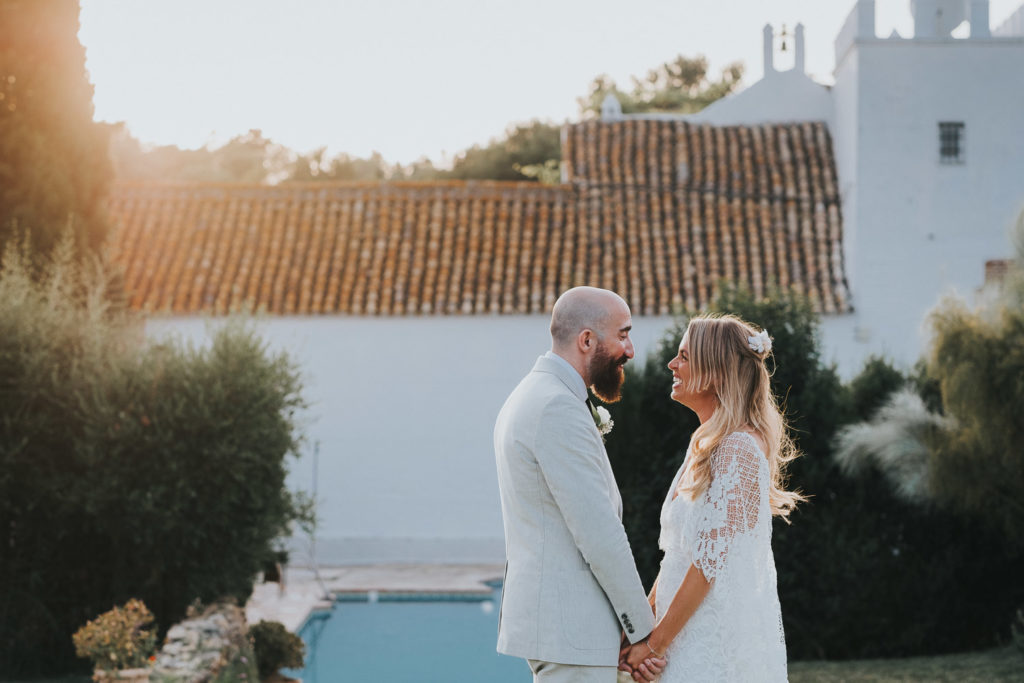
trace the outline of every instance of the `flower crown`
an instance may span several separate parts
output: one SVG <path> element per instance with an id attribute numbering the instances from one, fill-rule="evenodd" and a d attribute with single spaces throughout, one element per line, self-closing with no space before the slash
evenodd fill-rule
<path id="1" fill-rule="evenodd" d="M 764 354 L 771 351 L 772 347 L 772 342 L 766 330 L 763 330 L 756 335 L 748 337 L 748 344 L 751 350 L 759 354 Z"/>

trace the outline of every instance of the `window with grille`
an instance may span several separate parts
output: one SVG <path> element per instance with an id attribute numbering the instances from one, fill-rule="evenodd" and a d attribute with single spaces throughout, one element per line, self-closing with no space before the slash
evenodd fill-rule
<path id="1" fill-rule="evenodd" d="M 965 124 L 961 122 L 939 122 L 940 163 L 955 164 L 964 162 L 964 140 Z"/>

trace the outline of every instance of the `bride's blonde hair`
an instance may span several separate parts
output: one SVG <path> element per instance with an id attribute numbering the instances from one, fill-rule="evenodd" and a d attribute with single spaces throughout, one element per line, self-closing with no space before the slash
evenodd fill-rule
<path id="1" fill-rule="evenodd" d="M 786 464 L 800 455 L 787 432 L 787 426 L 770 386 L 770 376 L 765 364 L 771 350 L 758 351 L 752 348 L 748 338 L 758 335 L 759 330 L 735 316 L 707 314 L 691 318 L 684 336 L 688 338 L 688 356 L 690 368 L 690 390 L 696 392 L 712 389 L 718 404 L 711 417 L 694 432 L 691 441 L 692 447 L 685 486 L 681 490 L 695 499 L 706 491 L 712 479 L 710 455 L 726 436 L 749 425 L 762 437 L 766 445 L 770 476 L 769 499 L 771 514 L 786 519 L 797 503 L 807 499 L 798 492 L 785 490 L 786 478 Z"/>

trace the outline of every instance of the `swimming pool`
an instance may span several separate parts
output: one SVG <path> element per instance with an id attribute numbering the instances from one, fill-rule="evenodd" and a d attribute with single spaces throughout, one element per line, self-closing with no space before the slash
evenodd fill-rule
<path id="1" fill-rule="evenodd" d="M 500 604 L 500 586 L 494 585 L 491 595 L 471 596 L 455 594 L 364 594 L 340 597 L 330 612 L 313 614 L 299 632 L 307 647 L 305 669 L 286 672 L 308 683 L 323 683 L 376 681 L 390 683 L 528 683 L 533 679 L 523 659 L 500 655 L 496 651 L 498 608 Z"/>

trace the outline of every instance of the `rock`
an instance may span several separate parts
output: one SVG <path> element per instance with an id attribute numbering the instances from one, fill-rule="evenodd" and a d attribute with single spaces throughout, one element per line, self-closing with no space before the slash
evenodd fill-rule
<path id="1" fill-rule="evenodd" d="M 161 683 L 204 683 L 212 680 L 246 652 L 251 661 L 252 653 L 243 609 L 228 603 L 218 603 L 176 625 L 169 630 L 163 647 L 157 655 L 153 668 L 152 680 Z"/>

